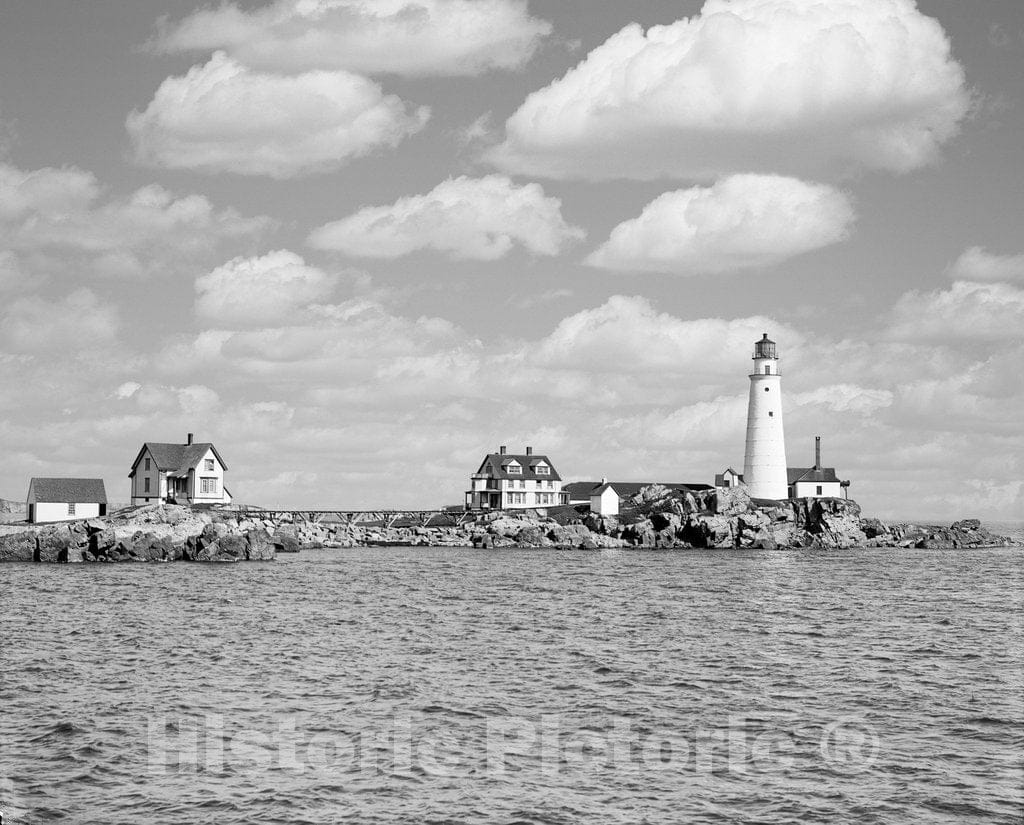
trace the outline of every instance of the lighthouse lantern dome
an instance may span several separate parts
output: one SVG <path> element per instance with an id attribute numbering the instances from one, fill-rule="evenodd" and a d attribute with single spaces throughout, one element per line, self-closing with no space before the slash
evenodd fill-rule
<path id="1" fill-rule="evenodd" d="M 777 359 L 776 343 L 770 340 L 767 333 L 763 333 L 762 339 L 756 342 L 753 357 L 755 359 L 764 358 Z"/>

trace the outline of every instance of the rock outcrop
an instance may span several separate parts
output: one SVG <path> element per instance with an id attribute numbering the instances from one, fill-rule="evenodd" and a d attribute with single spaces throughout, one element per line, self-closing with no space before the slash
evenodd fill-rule
<path id="1" fill-rule="evenodd" d="M 743 488 L 684 493 L 652 484 L 621 505 L 618 517 L 591 514 L 586 506 L 554 508 L 544 513 L 528 511 L 441 515 L 421 525 L 395 519 L 375 523 L 311 520 L 298 513 L 261 514 L 227 509 L 194 511 L 186 507 L 153 505 L 125 510 L 107 519 L 46 526 L 0 536 L 0 561 L 77 562 L 177 561 L 226 562 L 273 559 L 277 553 L 292 553 L 311 548 L 379 545 L 566 548 L 596 549 L 607 548 L 749 548 L 753 549 L 883 547 L 950 549 L 1011 545 L 1014 541 L 988 532 L 976 519 L 959 520 L 948 527 L 885 523 L 863 516 L 857 502 L 832 498 L 771 501 L 751 499 Z"/>
<path id="2" fill-rule="evenodd" d="M 0 535 L 0 561 L 75 562 L 160 562 L 186 560 L 223 562 L 273 560 L 275 556 L 275 545 L 266 529 L 251 523 L 243 528 L 236 519 L 214 511 L 197 512 L 185 507 L 170 505 L 150 505 L 121 511 L 107 518 L 38 526 Z"/>

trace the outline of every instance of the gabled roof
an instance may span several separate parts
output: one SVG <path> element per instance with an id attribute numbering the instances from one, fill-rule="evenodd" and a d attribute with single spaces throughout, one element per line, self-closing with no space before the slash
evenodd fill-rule
<path id="1" fill-rule="evenodd" d="M 715 486 L 718 487 L 725 486 L 725 478 L 726 474 L 730 473 L 740 481 L 744 480 L 743 474 L 737 472 L 730 467 L 721 473 L 715 475 Z"/>
<path id="2" fill-rule="evenodd" d="M 530 455 L 493 453 L 486 456 L 477 472 L 481 474 L 488 473 L 495 479 L 526 479 L 562 481 L 549 458 L 544 455 Z M 522 472 L 511 474 L 504 469 L 505 465 L 510 464 L 513 460 L 522 466 Z M 542 463 L 546 464 L 550 468 L 550 472 L 546 474 L 536 474 L 536 466 Z"/>
<path id="3" fill-rule="evenodd" d="M 176 444 L 156 442 L 145 442 L 132 465 L 133 474 L 147 450 L 148 450 L 154 461 L 158 470 L 168 472 L 172 475 L 187 475 L 188 470 L 197 468 L 199 463 L 208 451 L 212 451 L 225 472 L 228 468 L 213 444 L 206 442 L 187 444 Z"/>
<path id="4" fill-rule="evenodd" d="M 27 499 L 29 503 L 94 503 L 107 504 L 107 499 L 103 479 L 67 478 L 41 478 L 35 477 L 31 479 Z"/>
<path id="5" fill-rule="evenodd" d="M 813 468 L 787 468 L 788 484 L 791 485 L 798 482 L 826 483 L 833 482 L 838 483 L 839 481 L 834 468 Z"/>

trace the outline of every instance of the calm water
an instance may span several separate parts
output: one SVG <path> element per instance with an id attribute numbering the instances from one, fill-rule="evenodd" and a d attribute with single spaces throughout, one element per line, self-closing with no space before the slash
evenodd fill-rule
<path id="1" fill-rule="evenodd" d="M 801 552 L 564 552 L 378 549 L 308 552 L 272 563 L 228 566 L 155 565 L 1 566 L 0 796 L 8 822 L 129 823 L 494 823 L 663 822 L 1021 823 L 1024 734 L 1024 554 L 1018 550 Z"/>

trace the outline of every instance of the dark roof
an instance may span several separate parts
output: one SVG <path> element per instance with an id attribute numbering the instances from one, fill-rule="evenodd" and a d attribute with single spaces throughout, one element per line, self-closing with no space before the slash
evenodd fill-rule
<path id="1" fill-rule="evenodd" d="M 132 465 L 133 473 L 148 449 L 152 456 L 158 470 L 176 474 L 187 475 L 188 470 L 196 468 L 199 462 L 208 451 L 212 450 L 224 470 L 228 468 L 213 444 L 208 442 L 203 442 L 190 444 L 177 444 L 154 442 L 145 442 Z"/>
<path id="2" fill-rule="evenodd" d="M 833 468 L 787 468 L 788 483 L 793 484 L 797 482 L 840 482 Z"/>
<path id="3" fill-rule="evenodd" d="M 569 493 L 571 499 L 589 499 L 590 494 L 593 489 L 601 485 L 601 481 L 577 481 L 564 484 L 562 490 Z"/>
<path id="4" fill-rule="evenodd" d="M 560 481 L 561 479 L 550 460 L 544 455 L 531 454 L 533 455 L 492 453 L 487 455 L 477 472 L 481 474 L 488 473 L 494 478 L 501 479 L 518 479 L 551 480 Z M 522 466 L 522 473 L 510 474 L 503 468 L 514 460 Z M 551 471 L 547 474 L 536 474 L 535 467 L 542 462 L 546 463 Z"/>
<path id="5" fill-rule="evenodd" d="M 29 503 L 108 503 L 103 479 L 69 478 L 31 478 L 27 499 Z"/>

